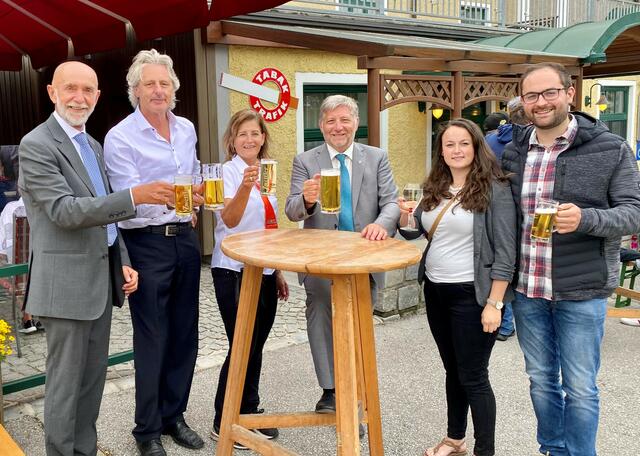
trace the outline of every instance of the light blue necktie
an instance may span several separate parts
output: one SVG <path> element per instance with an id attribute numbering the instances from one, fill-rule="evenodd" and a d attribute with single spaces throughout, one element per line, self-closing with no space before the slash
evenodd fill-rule
<path id="1" fill-rule="evenodd" d="M 80 152 L 84 165 L 94 187 L 97 196 L 106 196 L 106 191 L 96 156 L 88 141 L 86 134 L 82 132 L 72 138 L 80 145 Z M 115 242 L 117 235 L 117 230 L 115 224 L 108 224 L 107 227 L 108 245 L 111 246 Z"/>
<path id="2" fill-rule="evenodd" d="M 338 229 L 345 231 L 355 231 L 353 217 L 351 184 L 348 170 L 345 163 L 346 155 L 343 153 L 338 153 L 336 156 L 340 163 L 340 183 L 341 203 L 341 207 L 339 215 L 339 220 Z"/>

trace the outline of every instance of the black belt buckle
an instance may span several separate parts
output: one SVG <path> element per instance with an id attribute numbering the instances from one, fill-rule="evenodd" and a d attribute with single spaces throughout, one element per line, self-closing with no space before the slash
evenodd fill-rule
<path id="1" fill-rule="evenodd" d="M 167 237 L 175 237 L 178 233 L 179 227 L 176 225 L 166 225 L 165 227 L 165 231 L 164 235 Z"/>

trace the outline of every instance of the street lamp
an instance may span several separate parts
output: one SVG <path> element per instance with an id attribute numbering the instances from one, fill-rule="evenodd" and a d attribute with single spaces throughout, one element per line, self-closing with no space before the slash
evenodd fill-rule
<path id="1" fill-rule="evenodd" d="M 601 93 L 596 105 L 601 112 L 606 110 L 608 106 L 608 101 L 604 93 Z M 585 107 L 592 107 L 593 94 L 592 94 L 594 87 L 598 86 L 603 87 L 601 83 L 596 83 L 591 86 L 590 91 L 588 96 L 586 96 L 584 101 Z"/>

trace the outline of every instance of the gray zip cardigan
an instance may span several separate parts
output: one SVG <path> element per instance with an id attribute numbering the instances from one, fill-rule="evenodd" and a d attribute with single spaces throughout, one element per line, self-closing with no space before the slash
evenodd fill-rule
<path id="1" fill-rule="evenodd" d="M 515 269 L 516 255 L 516 211 L 509 184 L 494 181 L 492 185 L 492 194 L 489 206 L 485 212 L 474 212 L 473 216 L 474 268 L 474 284 L 476 299 L 479 305 L 484 307 L 489 296 L 493 280 L 504 280 L 511 284 Z M 426 231 L 421 221 L 422 210 L 418 207 L 414 213 L 417 231 L 399 230 L 401 235 L 407 239 L 416 239 L 422 235 L 426 236 Z M 419 264 L 418 277 L 419 284 L 423 282 L 425 277 L 425 260 L 432 242 L 438 242 L 438 228 L 432 239 L 426 246 Z M 514 297 L 511 285 L 508 285 L 503 302 L 510 302 Z M 459 207 L 454 204 L 453 208 Z"/>

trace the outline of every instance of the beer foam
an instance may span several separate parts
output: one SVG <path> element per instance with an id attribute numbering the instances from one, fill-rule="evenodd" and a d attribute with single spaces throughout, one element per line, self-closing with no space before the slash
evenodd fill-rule
<path id="1" fill-rule="evenodd" d="M 541 208 L 535 210 L 535 214 L 555 214 L 557 213 L 557 209 L 555 208 Z"/>

